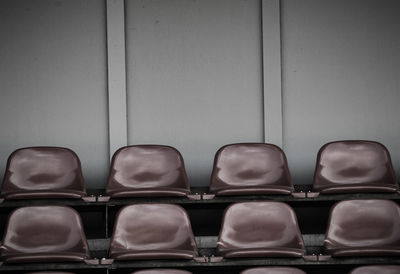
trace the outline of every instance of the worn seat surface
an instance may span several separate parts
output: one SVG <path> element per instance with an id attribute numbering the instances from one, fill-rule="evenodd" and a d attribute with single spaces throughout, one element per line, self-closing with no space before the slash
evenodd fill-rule
<path id="1" fill-rule="evenodd" d="M 371 200 L 352 200 L 342 201 L 334 205 L 331 210 L 324 245 L 326 253 L 335 256 L 400 256 L 400 207 L 394 201 L 369 199 Z"/>
<path id="2" fill-rule="evenodd" d="M 23 148 L 15 151 L 9 157 L 1 191 L 2 196 L 7 199 L 22 199 L 45 198 L 81 198 L 86 195 L 86 191 L 81 169 L 81 164 L 77 155 L 72 151 L 66 148 L 52 147 L 32 147 L 28 148 Z"/>
<path id="3" fill-rule="evenodd" d="M 317 157 L 317 163 L 314 177 L 313 190 L 323 194 L 365 192 L 396 192 L 398 187 L 389 152 L 383 145 L 377 142 L 369 141 L 339 141 L 326 144 L 320 150 Z"/>
<path id="4" fill-rule="evenodd" d="M 190 188 L 184 165 L 183 159 L 180 153 L 173 147 L 158 145 L 135 145 L 121 148 L 114 154 L 111 165 L 106 191 L 111 197 L 169 196 L 187 196 L 190 192 Z"/>
<path id="5" fill-rule="evenodd" d="M 278 147 L 272 144 L 254 143 L 243 143 L 239 144 L 233 144 L 225 146 L 218 150 L 215 157 L 213 170 L 211 178 L 210 192 L 217 195 L 234 195 L 279 194 L 289 194 L 294 191 L 289 170 L 284 152 Z"/>
<path id="6" fill-rule="evenodd" d="M 306 253 L 302 236 L 298 226 L 297 218 L 292 208 L 285 204 L 280 202 L 245 202 L 231 205 L 224 214 L 222 225 L 217 244 L 217 250 L 220 255 L 226 258 L 241 257 L 301 257 Z"/>
<path id="7" fill-rule="evenodd" d="M 243 271 L 239 274 L 306 274 L 305 272 L 299 269 L 291 267 L 259 267 L 255 268 L 251 268 Z"/>
<path id="8" fill-rule="evenodd" d="M 137 204 L 124 207 L 118 213 L 115 222 L 113 234 L 111 240 L 109 255 L 112 259 L 119 260 L 165 259 L 194 259 L 197 255 L 197 248 L 189 218 L 185 210 L 179 206 L 170 204 Z"/>
<path id="9" fill-rule="evenodd" d="M 82 262 L 90 257 L 89 250 L 81 219 L 78 213 L 72 208 L 61 206 L 31 206 L 17 209 L 10 214 L 6 227 L 5 234 L 0 249 L 2 261 L 6 263 L 47 262 L 81 261 Z"/>
<path id="10" fill-rule="evenodd" d="M 133 274 L 193 274 L 190 272 L 185 270 L 169 269 L 150 269 L 146 270 L 142 270 L 130 273 Z"/>
<path id="11" fill-rule="evenodd" d="M 374 266 L 365 266 L 359 267 L 353 270 L 350 274 L 399 274 L 400 272 L 400 265 L 378 265 Z"/>

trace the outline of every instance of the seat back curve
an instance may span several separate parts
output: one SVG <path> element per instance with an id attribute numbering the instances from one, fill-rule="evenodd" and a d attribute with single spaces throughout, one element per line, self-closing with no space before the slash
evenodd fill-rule
<path id="1" fill-rule="evenodd" d="M 291 267 L 277 267 L 271 266 L 273 267 L 261 267 L 251 268 L 243 271 L 239 274 L 306 274 L 305 272 L 299 269 Z"/>
<path id="2" fill-rule="evenodd" d="M 119 148 L 113 156 L 108 180 L 106 190 L 107 194 L 113 197 L 157 196 L 184 196 L 190 193 L 190 188 L 184 164 L 184 160 L 179 151 L 172 147 L 160 145 L 136 145 Z"/>
<path id="3" fill-rule="evenodd" d="M 338 202 L 332 207 L 329 218 L 327 230 L 324 243 L 325 252 L 333 256 L 382 256 L 389 255 L 400 256 L 400 207 L 392 201 L 387 200 L 369 199 L 367 200 L 349 200 Z"/>
<path id="4" fill-rule="evenodd" d="M 337 141 L 325 144 L 321 148 L 318 153 L 314 176 L 313 189 L 318 192 L 325 193 L 374 192 L 395 192 L 398 188 L 394 171 L 389 152 L 385 146 L 380 143 L 372 141 L 346 140 L 348 141 Z"/>
<path id="5" fill-rule="evenodd" d="M 198 255 L 197 248 L 189 218 L 186 212 L 182 207 L 171 204 L 136 204 L 124 207 L 118 213 L 116 218 L 110 246 L 109 254 L 112 259 L 121 260 L 156 259 L 192 259 Z"/>
<path id="6" fill-rule="evenodd" d="M 288 166 L 286 157 L 282 149 L 272 144 L 258 143 L 239 143 L 224 146 L 218 150 L 215 156 L 213 169 L 211 177 L 210 192 L 217 195 L 243 195 L 266 194 L 289 194 L 294 191 Z"/>
<path id="7" fill-rule="evenodd" d="M 90 257 L 89 250 L 81 219 L 79 215 L 74 209 L 64 206 L 29 206 L 16 209 L 9 216 L 7 223 L 4 237 L 0 248 L 2 261 L 13 263 L 34 262 L 53 261 L 57 262 L 62 261 L 84 261 Z"/>
<path id="8" fill-rule="evenodd" d="M 80 198 L 86 195 L 85 186 L 80 161 L 76 153 L 69 149 L 58 147 L 28 147 L 16 150 L 9 156 L 1 190 L 1 194 L 7 199 L 51 198 Z"/>
<path id="9" fill-rule="evenodd" d="M 350 274 L 378 274 L 376 273 L 383 274 L 396 274 L 400 273 L 400 266 L 398 265 L 378 265 L 374 266 L 362 266 L 355 269 L 350 272 Z"/>
<path id="10" fill-rule="evenodd" d="M 193 274 L 190 272 L 185 270 L 171 269 L 150 269 L 146 270 L 142 270 L 133 272 L 130 274 Z"/>
<path id="11" fill-rule="evenodd" d="M 303 239 L 298 225 L 297 218 L 292 208 L 285 204 L 280 202 L 245 202 L 234 204 L 227 208 L 224 214 L 222 225 L 217 244 L 217 253 L 226 258 L 235 257 L 302 257 L 305 253 L 305 248 Z"/>

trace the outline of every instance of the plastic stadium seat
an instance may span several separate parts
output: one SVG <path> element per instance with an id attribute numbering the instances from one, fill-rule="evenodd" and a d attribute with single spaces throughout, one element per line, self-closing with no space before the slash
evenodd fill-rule
<path id="1" fill-rule="evenodd" d="M 130 273 L 132 274 L 192 274 L 191 272 L 183 270 L 169 269 L 151 269 L 147 270 L 143 270 Z"/>
<path id="2" fill-rule="evenodd" d="M 179 206 L 170 204 L 137 204 L 124 207 L 118 213 L 116 217 L 113 234 L 111 240 L 109 255 L 112 259 L 119 260 L 165 259 L 195 259 L 198 255 L 197 249 L 189 218 L 185 210 Z"/>
<path id="3" fill-rule="evenodd" d="M 350 200 L 339 202 L 332 207 L 328 223 L 328 227 L 324 243 L 326 253 L 333 256 L 400 256 L 400 207 L 392 201 L 386 200 L 374 200 Z"/>
<path id="4" fill-rule="evenodd" d="M 132 197 L 155 196 L 187 196 L 190 192 L 190 188 L 184 166 L 184 162 L 180 153 L 173 147 L 157 145 L 138 145 L 124 147 L 117 150 L 112 159 L 111 167 L 106 192 L 112 197 Z"/>
<path id="5" fill-rule="evenodd" d="M 383 145 L 377 142 L 369 141 L 339 141 L 326 144 L 321 148 L 318 154 L 313 187 L 314 190 L 323 194 L 338 193 L 365 192 L 396 192 L 398 188 L 389 152 Z"/>
<path id="6" fill-rule="evenodd" d="M 285 204 L 280 202 L 246 202 L 234 204 L 228 207 L 224 214 L 222 225 L 217 244 L 217 253 L 225 258 L 244 257 L 301 257 L 305 255 L 305 248 L 301 233 L 299 229 L 296 216 L 292 208 Z"/>
<path id="7" fill-rule="evenodd" d="M 2 196 L 6 199 L 26 199 L 49 198 L 81 198 L 85 199 L 86 193 L 83 176 L 82 177 L 81 165 L 78 156 L 71 150 L 66 148 L 52 147 L 30 147 L 16 150 L 9 157 L 1 191 Z"/>
<path id="8" fill-rule="evenodd" d="M 378 265 L 374 266 L 365 266 L 359 267 L 350 272 L 350 274 L 399 274 L 400 272 L 400 265 Z"/>
<path id="9" fill-rule="evenodd" d="M 251 268 L 243 271 L 239 274 L 306 274 L 305 272 L 299 269 L 290 267 L 259 267 L 255 268 Z"/>
<path id="10" fill-rule="evenodd" d="M 211 178 L 210 193 L 217 195 L 234 195 L 279 194 L 290 194 L 294 191 L 289 170 L 284 152 L 278 147 L 272 144 L 256 143 L 242 143 L 238 144 L 233 144 L 224 146 L 218 150 L 215 157 L 213 170 Z"/>
<path id="11" fill-rule="evenodd" d="M 0 249 L 2 261 L 6 263 L 48 262 L 62 262 L 66 261 L 85 262 L 89 263 L 89 259 L 90 255 L 80 216 L 74 209 L 63 206 L 31 206 L 29 207 L 24 207 L 14 210 L 9 216 L 3 240 Z"/>

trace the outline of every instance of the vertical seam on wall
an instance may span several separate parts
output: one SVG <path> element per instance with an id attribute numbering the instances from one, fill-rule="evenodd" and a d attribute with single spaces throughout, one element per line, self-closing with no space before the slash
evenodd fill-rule
<path id="1" fill-rule="evenodd" d="M 262 43 L 263 79 L 263 87 L 264 119 L 264 142 L 270 142 L 279 146 L 283 146 L 282 103 L 282 81 L 281 30 L 280 0 L 262 0 Z"/>
<path id="2" fill-rule="evenodd" d="M 107 62 L 108 94 L 109 141 L 109 158 L 111 158 L 115 150 L 122 146 L 126 146 L 128 138 L 127 133 L 127 104 L 126 73 L 125 15 L 125 0 L 106 0 L 106 7 L 107 49 Z"/>
<path id="3" fill-rule="evenodd" d="M 279 26 L 280 46 L 280 79 L 281 83 L 280 87 L 281 103 L 281 148 L 284 149 L 284 113 L 283 86 L 283 49 L 282 30 L 282 2 L 283 1 L 279 0 Z"/>
<path id="4" fill-rule="evenodd" d="M 108 37 L 108 25 L 107 4 L 107 0 L 104 1 L 105 29 L 105 38 L 106 58 L 106 89 L 107 117 L 107 127 L 108 139 L 107 137 L 108 144 L 107 142 L 108 159 L 112 158 L 111 157 L 110 144 L 111 146 L 111 138 L 110 133 L 111 135 L 110 120 L 110 112 L 109 99 L 110 101 L 109 94 L 109 63 L 108 58 L 109 58 Z"/>
<path id="5" fill-rule="evenodd" d="M 125 60 L 125 99 L 126 97 L 125 103 L 126 113 L 125 111 L 126 117 L 125 116 L 126 128 L 126 143 L 128 146 L 130 140 L 129 131 L 128 111 L 129 98 L 128 87 L 128 76 L 127 59 L 128 55 L 127 54 L 127 42 L 126 38 L 127 34 L 126 21 L 127 16 L 126 11 L 126 0 L 124 0 L 124 14 L 123 12 L 124 19 L 123 17 L 124 23 L 124 40 Z"/>
<path id="6" fill-rule="evenodd" d="M 260 36 L 261 34 L 261 90 L 262 110 L 262 138 L 263 142 L 266 142 L 266 108 L 265 103 L 264 74 L 264 39 L 263 18 L 263 0 L 260 0 L 260 15 L 261 21 L 260 19 L 261 28 L 260 26 L 261 31 Z"/>

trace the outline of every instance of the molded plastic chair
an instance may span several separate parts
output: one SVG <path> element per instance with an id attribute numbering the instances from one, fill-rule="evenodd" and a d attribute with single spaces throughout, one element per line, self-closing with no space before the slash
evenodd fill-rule
<path id="1" fill-rule="evenodd" d="M 16 209 L 10 214 L 8 219 L 4 237 L 0 249 L 2 261 L 6 263 L 48 262 L 63 262 L 67 261 L 84 262 L 91 264 L 98 264 L 98 261 L 94 262 L 89 260 L 90 256 L 87 242 L 79 214 L 74 209 L 63 206 L 30 206 Z"/>
<path id="2" fill-rule="evenodd" d="M 217 195 L 252 195 L 275 194 L 291 194 L 294 190 L 285 154 L 280 148 L 272 144 L 256 143 L 238 143 L 224 146 L 218 150 L 215 156 L 213 171 L 211 176 L 210 193 Z"/>
<path id="3" fill-rule="evenodd" d="M 150 269 L 146 270 L 142 270 L 130 273 L 133 274 L 192 274 L 191 272 L 183 270 L 171 269 Z"/>
<path id="4" fill-rule="evenodd" d="M 374 266 L 365 266 L 359 267 L 350 272 L 350 274 L 399 274 L 400 272 L 400 265 L 378 265 Z"/>
<path id="5" fill-rule="evenodd" d="M 332 207 L 328 222 L 328 226 L 324 243 L 326 253 L 333 256 L 400 256 L 400 207 L 392 201 L 386 200 L 349 200 L 339 202 Z"/>
<path id="6" fill-rule="evenodd" d="M 225 258 L 244 257 L 301 257 L 305 255 L 305 248 L 301 233 L 298 226 L 297 218 L 292 208 L 285 204 L 280 202 L 246 202 L 234 204 L 228 207 L 224 214 L 222 225 L 217 244 L 217 253 Z"/>
<path id="7" fill-rule="evenodd" d="M 56 147 L 29 147 L 19 149 L 13 152 L 9 157 L 1 191 L 2 196 L 6 199 L 27 199 L 50 198 L 81 198 L 88 201 L 95 201 L 94 197 L 86 197 L 86 192 L 81 169 L 81 164 L 77 155 L 71 149 Z"/>
<path id="8" fill-rule="evenodd" d="M 251 268 L 243 271 L 239 274 L 306 274 L 305 272 L 299 269 L 290 267 L 259 267 L 255 268 Z"/>
<path id="9" fill-rule="evenodd" d="M 323 194 L 361 192 L 396 192 L 398 187 L 389 152 L 383 145 L 377 142 L 369 141 L 338 141 L 326 144 L 321 148 L 318 154 L 313 187 L 314 190 Z"/>
<path id="10" fill-rule="evenodd" d="M 189 218 L 185 210 L 179 206 L 170 204 L 137 204 L 124 207 L 117 214 L 110 246 L 109 254 L 112 259 L 119 260 L 167 259 L 196 259 L 198 255 L 197 248 Z M 103 264 L 113 263 L 107 262 Z"/>
<path id="11" fill-rule="evenodd" d="M 189 196 L 190 192 L 190 188 L 184 165 L 184 161 L 179 151 L 172 147 L 159 145 L 137 145 L 131 146 L 123 147 L 116 151 L 112 159 L 111 167 L 106 192 L 112 197 L 133 197 L 156 196 Z"/>

